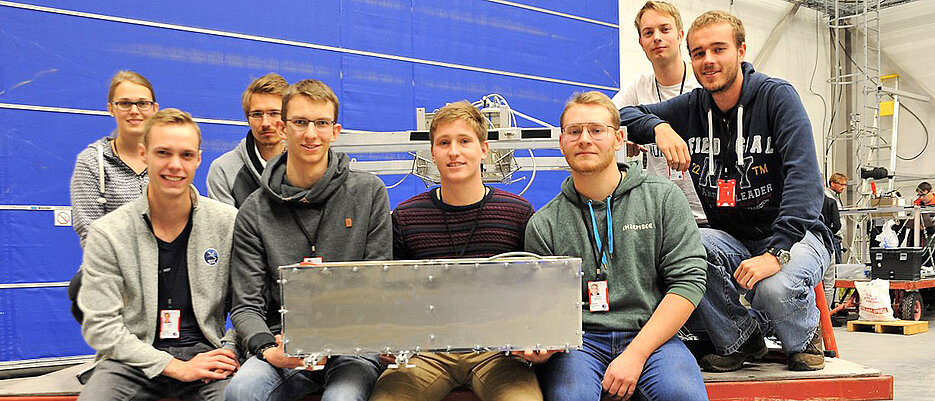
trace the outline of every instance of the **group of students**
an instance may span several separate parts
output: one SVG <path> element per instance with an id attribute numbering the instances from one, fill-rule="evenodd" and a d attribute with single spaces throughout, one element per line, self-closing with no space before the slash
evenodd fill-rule
<path id="1" fill-rule="evenodd" d="M 201 133 L 189 114 L 176 109 L 159 110 L 150 82 L 137 73 L 122 71 L 112 79 L 107 108 L 118 122 L 116 134 L 99 140 L 79 154 L 72 182 L 75 227 L 84 249 L 78 298 L 84 338 L 98 353 L 98 363 L 89 375 L 80 400 L 133 399 L 291 400 L 321 390 L 323 400 L 439 400 L 455 387 L 467 386 L 483 400 L 599 400 L 602 394 L 621 399 L 707 400 L 700 370 L 733 371 L 765 354 L 764 334 L 778 338 L 793 370 L 822 369 L 824 362 L 813 289 L 830 261 L 830 234 L 819 219 L 823 191 L 809 121 L 792 86 L 757 72 L 744 59 L 746 47 L 742 22 L 726 12 L 710 11 L 695 19 L 686 36 L 693 72 L 680 56 L 684 33 L 678 11 L 669 3 L 649 0 L 635 19 L 640 42 L 655 72 L 634 81 L 614 101 L 600 92 L 575 93 L 562 111 L 559 147 L 571 171 L 555 198 L 535 212 L 526 199 L 482 183 L 481 165 L 489 150 L 486 121 L 475 107 L 464 101 L 447 104 L 436 113 L 430 127 L 431 150 L 442 184 L 399 204 L 391 214 L 385 185 L 376 176 L 350 169 L 348 156 L 329 149 L 341 133 L 338 98 L 326 84 L 309 78 L 290 85 L 273 72 L 254 81 L 243 94 L 243 109 L 251 128 L 237 147 L 211 163 L 206 198 L 191 185 L 201 160 Z M 302 370 L 303 360 L 283 354 L 276 268 L 314 257 L 327 261 L 483 257 L 516 250 L 582 258 L 583 346 L 578 350 L 416 354 L 406 369 L 384 369 L 389 356 L 332 356 L 320 370 Z M 684 326 L 710 339 L 716 352 L 696 360 L 676 333 Z M 616 154 L 629 146 L 631 153 L 648 150 L 662 176 L 621 161 Z M 752 304 L 749 310 L 739 302 L 742 295 Z M 234 329 L 225 331 L 228 315 Z"/>

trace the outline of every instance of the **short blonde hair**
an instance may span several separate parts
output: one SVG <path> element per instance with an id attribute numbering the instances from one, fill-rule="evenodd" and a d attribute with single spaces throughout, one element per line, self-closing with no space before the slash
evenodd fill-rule
<path id="1" fill-rule="evenodd" d="M 295 96 L 302 96 L 314 102 L 330 102 L 334 108 L 334 114 L 333 119 L 337 122 L 338 116 L 339 102 L 333 90 L 321 81 L 312 79 L 305 79 L 289 86 L 283 94 L 282 103 L 282 118 L 284 122 L 287 117 L 287 110 L 288 102 Z"/>
<path id="2" fill-rule="evenodd" d="M 564 128 L 564 116 L 571 107 L 575 105 L 596 105 L 605 107 L 609 112 L 611 116 L 611 121 L 614 128 L 620 128 L 620 116 L 619 111 L 614 104 L 609 96 L 599 91 L 589 91 L 587 92 L 577 92 L 567 101 L 560 118 L 560 125 Z"/>
<path id="3" fill-rule="evenodd" d="M 642 17 L 646 12 L 651 10 L 671 16 L 675 21 L 676 27 L 678 31 L 683 31 L 683 23 L 678 10 L 675 6 L 670 3 L 663 1 L 648 0 L 635 16 L 634 24 L 638 32 L 641 36 L 640 29 L 640 21 Z"/>
<path id="4" fill-rule="evenodd" d="M 120 70 L 111 79 L 107 96 L 108 103 L 112 102 L 116 87 L 123 82 L 127 81 L 146 87 L 150 92 L 153 103 L 157 101 L 154 92 L 153 87 L 149 80 L 140 74 L 136 72 L 128 70 Z"/>
<path id="5" fill-rule="evenodd" d="M 834 182 L 839 183 L 847 184 L 848 180 L 847 176 L 841 173 L 833 173 L 830 177 L 828 181 L 829 181 L 829 185 Z"/>
<path id="6" fill-rule="evenodd" d="M 722 23 L 726 23 L 730 25 L 732 29 L 736 46 L 739 48 L 745 41 L 745 29 L 740 19 L 733 15 L 725 11 L 717 10 L 705 12 L 694 20 L 686 36 L 686 45 L 689 51 L 691 50 L 689 40 L 693 31 L 712 25 Z"/>
<path id="7" fill-rule="evenodd" d="M 198 147 L 200 148 L 202 141 L 202 135 L 199 127 L 190 114 L 175 108 L 167 108 L 159 111 L 149 118 L 144 123 L 142 143 L 144 147 L 148 147 L 148 139 L 152 128 L 156 126 L 167 125 L 188 125 L 192 126 L 197 135 L 198 141 Z"/>
<path id="8" fill-rule="evenodd" d="M 288 83 L 283 77 L 276 73 L 271 72 L 255 80 L 247 87 L 242 96 L 242 105 L 245 115 L 248 115 L 250 111 L 250 101 L 253 94 L 268 94 L 282 96 L 288 87 Z"/>
<path id="9" fill-rule="evenodd" d="M 465 100 L 460 101 L 448 104 L 436 112 L 430 125 L 429 132 L 429 137 L 433 147 L 434 143 L 434 135 L 437 129 L 438 125 L 456 120 L 464 121 L 474 132 L 480 143 L 487 141 L 488 127 L 487 121 L 482 115 L 477 108 Z"/>

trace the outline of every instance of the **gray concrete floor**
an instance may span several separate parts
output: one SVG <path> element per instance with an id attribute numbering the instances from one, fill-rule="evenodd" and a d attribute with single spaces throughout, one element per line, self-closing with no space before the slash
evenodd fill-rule
<path id="1" fill-rule="evenodd" d="M 843 359 L 877 369 L 883 373 L 894 377 L 894 400 L 905 401 L 935 400 L 935 310 L 929 307 L 924 316 L 929 323 L 929 331 L 915 335 L 881 334 L 865 332 L 848 332 L 846 327 L 836 327 L 834 331 L 839 350 Z"/>

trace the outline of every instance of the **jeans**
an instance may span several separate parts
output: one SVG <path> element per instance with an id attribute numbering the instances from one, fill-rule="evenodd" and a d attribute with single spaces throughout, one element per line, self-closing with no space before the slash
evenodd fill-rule
<path id="1" fill-rule="evenodd" d="M 602 381 L 606 370 L 611 361 L 621 353 L 636 336 L 638 332 L 585 332 L 583 336 L 583 349 L 555 354 L 544 364 L 537 366 L 537 374 L 546 401 L 599 401 L 602 394 Z M 673 337 L 652 353 L 645 363 L 634 395 L 631 399 L 652 401 L 671 400 L 687 401 L 696 400 L 708 400 L 706 391 L 700 370 L 693 356 L 682 342 L 677 337 Z"/>
<path id="2" fill-rule="evenodd" d="M 295 400 L 311 393 L 323 390 L 321 401 L 367 401 L 373 386 L 382 369 L 377 357 L 372 355 L 367 355 L 362 357 L 348 356 L 336 356 L 329 358 L 323 370 L 315 371 L 276 368 L 268 363 L 253 357 L 243 364 L 228 386 L 225 395 L 226 401 L 266 401 L 284 401 Z"/>
<path id="3" fill-rule="evenodd" d="M 831 257 L 828 250 L 820 238 L 809 231 L 801 241 L 792 245 L 790 260 L 775 274 L 756 283 L 752 290 L 745 290 L 734 280 L 733 274 L 742 261 L 764 253 L 768 246 L 769 239 L 741 241 L 722 231 L 708 228 L 701 230 L 702 241 L 707 253 L 708 267 L 705 295 L 690 318 L 690 326 L 704 328 L 719 354 L 726 355 L 737 351 L 757 327 L 767 336 L 773 335 L 781 342 L 783 351 L 789 354 L 802 352 L 817 329 L 819 322 L 819 313 L 815 303 L 814 287 L 819 283 L 830 262 Z M 744 296 L 751 306 L 749 310 L 740 303 L 740 295 Z"/>

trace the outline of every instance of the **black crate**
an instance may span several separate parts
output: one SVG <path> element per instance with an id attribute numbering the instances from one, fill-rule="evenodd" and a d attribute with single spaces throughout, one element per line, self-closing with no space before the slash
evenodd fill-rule
<path id="1" fill-rule="evenodd" d="M 921 266 L 928 258 L 929 249 L 925 248 L 908 248 L 871 248 L 871 278 L 889 279 L 892 280 L 919 280 L 921 277 Z"/>

